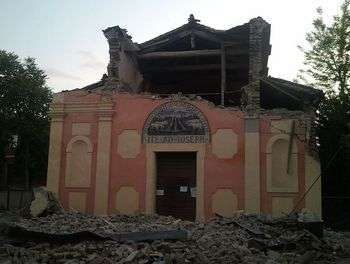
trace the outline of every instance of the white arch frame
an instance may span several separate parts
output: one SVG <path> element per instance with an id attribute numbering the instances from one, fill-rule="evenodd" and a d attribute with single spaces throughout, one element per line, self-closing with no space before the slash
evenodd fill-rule
<path id="1" fill-rule="evenodd" d="M 289 142 L 290 138 L 290 135 L 286 134 L 277 134 L 279 135 L 275 135 L 270 138 L 266 146 L 266 153 L 272 154 L 272 149 L 273 145 L 276 141 L 281 139 L 285 140 Z M 298 153 L 298 148 L 296 143 L 294 139 L 293 142 L 292 153 L 294 154 Z"/>
<path id="2" fill-rule="evenodd" d="M 80 136 L 80 135 L 72 138 L 67 145 L 66 149 L 66 153 L 71 153 L 72 151 L 72 146 L 75 142 L 80 141 L 81 141 L 85 142 L 88 146 L 88 153 L 92 153 L 93 151 L 93 147 L 91 142 L 89 138 L 85 136 Z"/>
<path id="3" fill-rule="evenodd" d="M 211 131 L 208 120 L 207 119 L 203 112 L 195 105 L 189 102 L 185 101 L 174 100 L 172 101 L 168 101 L 161 104 L 155 107 L 148 116 L 143 126 L 141 140 L 143 144 L 183 144 L 181 143 L 148 143 L 146 139 L 148 135 L 148 129 L 155 116 L 156 116 L 162 111 L 165 109 L 178 105 L 185 106 L 195 113 L 201 121 L 203 125 L 205 132 L 205 137 L 204 142 L 192 143 L 188 143 L 191 144 L 203 144 L 203 143 L 207 144 L 211 142 Z"/>
<path id="4" fill-rule="evenodd" d="M 270 192 L 277 192 L 296 193 L 299 191 L 298 166 L 299 166 L 298 161 L 298 148 L 297 144 L 294 139 L 292 144 L 292 153 L 291 151 L 292 157 L 290 158 L 296 158 L 296 174 L 294 183 L 292 186 L 278 187 L 274 187 L 272 184 L 272 153 L 273 145 L 279 140 L 286 140 L 288 143 L 290 139 L 290 135 L 284 134 L 279 134 L 271 137 L 268 142 L 266 146 L 266 177 L 267 191 Z"/>
<path id="5" fill-rule="evenodd" d="M 66 159 L 65 180 L 65 187 L 83 188 L 87 188 L 91 186 L 91 172 L 92 158 L 93 146 L 89 138 L 85 136 L 76 136 L 71 139 L 67 145 L 66 150 Z M 72 163 L 71 165 L 72 157 L 72 148 L 74 143 L 80 141 L 81 141 L 87 144 L 87 151 L 88 159 L 87 170 L 87 174 L 88 176 L 82 181 L 80 185 L 74 184 L 70 182 L 70 177 L 72 169 Z"/>

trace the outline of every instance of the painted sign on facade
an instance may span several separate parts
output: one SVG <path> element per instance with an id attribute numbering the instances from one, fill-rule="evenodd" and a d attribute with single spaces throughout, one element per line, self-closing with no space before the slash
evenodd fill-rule
<path id="1" fill-rule="evenodd" d="M 175 101 L 166 103 L 155 109 L 148 118 L 144 127 L 143 134 L 143 143 L 163 143 L 167 144 L 172 143 L 209 143 L 209 129 L 208 124 L 202 113 L 194 105 L 184 102 Z"/>

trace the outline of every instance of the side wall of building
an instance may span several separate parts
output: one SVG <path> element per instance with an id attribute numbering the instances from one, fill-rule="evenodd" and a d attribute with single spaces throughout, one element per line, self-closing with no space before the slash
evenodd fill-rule
<path id="1" fill-rule="evenodd" d="M 309 192 L 309 188 L 313 182 L 320 174 L 319 162 L 309 154 L 308 147 L 308 130 L 307 119 L 299 118 L 283 118 L 280 116 L 262 116 L 260 120 L 260 149 L 261 157 L 260 161 L 261 175 L 261 211 L 264 213 L 270 213 L 274 216 L 282 216 L 294 211 L 299 211 L 305 208 L 316 215 L 321 216 L 321 199 L 320 178 Z M 307 195 L 304 196 L 307 191 Z"/>

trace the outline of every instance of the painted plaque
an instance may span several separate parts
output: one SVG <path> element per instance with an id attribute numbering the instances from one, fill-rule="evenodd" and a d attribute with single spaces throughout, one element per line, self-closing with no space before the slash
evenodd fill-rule
<path id="1" fill-rule="evenodd" d="M 201 111 L 191 104 L 186 102 L 174 101 L 163 104 L 155 109 L 148 118 L 144 127 L 143 134 L 143 143 L 162 143 L 166 144 L 177 143 L 209 143 L 209 128 L 206 120 Z"/>

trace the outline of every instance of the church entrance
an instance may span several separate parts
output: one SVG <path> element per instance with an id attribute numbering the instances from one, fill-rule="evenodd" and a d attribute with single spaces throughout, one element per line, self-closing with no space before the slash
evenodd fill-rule
<path id="1" fill-rule="evenodd" d="M 196 213 L 196 152 L 156 152 L 157 171 L 156 194 L 156 212 L 160 215 L 170 215 L 178 218 L 195 221 Z"/>

